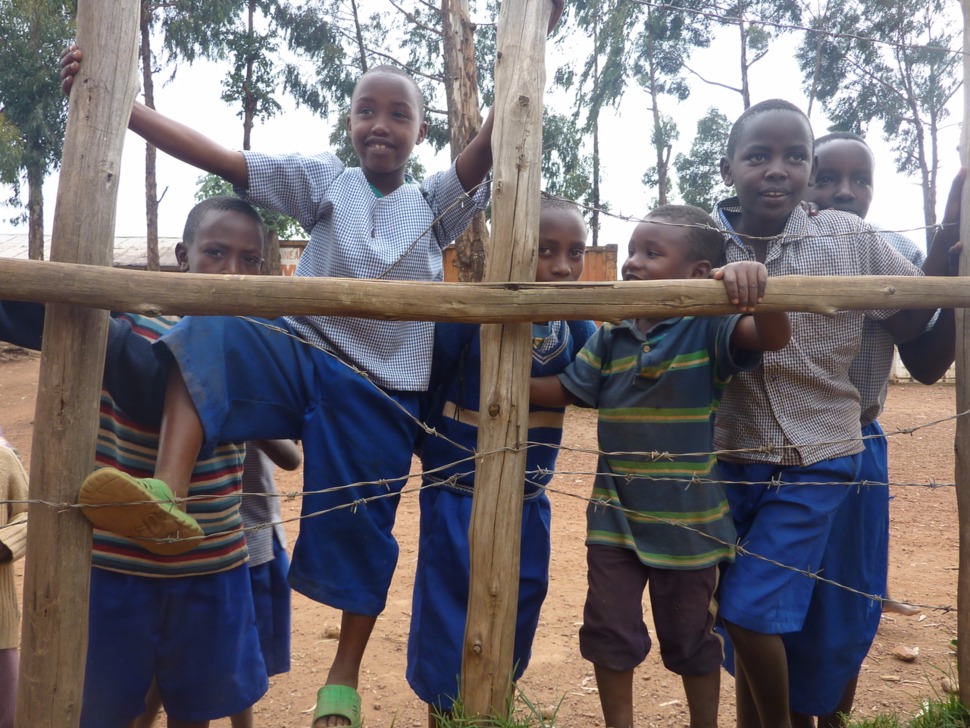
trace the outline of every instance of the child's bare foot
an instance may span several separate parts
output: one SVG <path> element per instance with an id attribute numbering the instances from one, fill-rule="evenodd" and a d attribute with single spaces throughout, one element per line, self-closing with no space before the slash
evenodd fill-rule
<path id="1" fill-rule="evenodd" d="M 314 717 L 313 728 L 325 728 L 340 727 L 361 728 L 361 702 L 360 697 L 356 690 L 352 687 L 344 685 L 330 684 L 320 688 L 317 694 L 317 701 L 313 716 Z"/>
<path id="2" fill-rule="evenodd" d="M 194 518 L 178 508 L 174 495 L 164 482 L 150 478 L 135 478 L 114 468 L 102 468 L 87 476 L 80 490 L 77 502 L 85 506 L 81 511 L 96 527 L 136 541 L 146 550 L 163 555 L 175 555 L 187 552 L 198 545 L 205 533 Z"/>
<path id="3" fill-rule="evenodd" d="M 883 600 L 883 611 L 899 614 L 905 616 L 913 616 L 921 613 L 921 609 L 916 606 L 890 598 Z"/>

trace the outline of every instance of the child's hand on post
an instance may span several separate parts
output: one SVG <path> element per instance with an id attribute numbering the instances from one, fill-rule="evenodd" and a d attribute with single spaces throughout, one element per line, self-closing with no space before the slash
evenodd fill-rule
<path id="1" fill-rule="evenodd" d="M 63 93 L 69 96 L 71 91 L 74 76 L 78 73 L 82 56 L 80 49 L 74 43 L 63 51 L 60 57 L 60 69 L 61 85 Z"/>
<path id="2" fill-rule="evenodd" d="M 553 6 L 552 14 L 551 14 L 547 30 L 547 34 L 552 32 L 562 15 L 564 8 L 564 0 L 552 0 Z"/>
<path id="3" fill-rule="evenodd" d="M 762 263 L 753 261 L 741 261 L 728 264 L 720 268 L 713 269 L 710 276 L 716 280 L 723 280 L 729 298 L 732 304 L 737 305 L 741 312 L 752 312 L 758 303 L 762 303 L 768 277 L 766 268 Z"/>

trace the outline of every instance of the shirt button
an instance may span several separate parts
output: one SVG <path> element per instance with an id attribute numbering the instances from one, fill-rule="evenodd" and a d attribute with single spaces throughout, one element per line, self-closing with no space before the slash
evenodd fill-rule
<path id="1" fill-rule="evenodd" d="M 644 352 L 648 352 L 652 349 L 651 348 L 648 344 L 644 344 L 642 348 L 642 349 Z"/>

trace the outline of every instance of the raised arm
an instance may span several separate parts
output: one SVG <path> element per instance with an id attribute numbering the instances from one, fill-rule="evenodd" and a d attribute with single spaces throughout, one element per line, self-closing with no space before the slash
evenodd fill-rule
<path id="1" fill-rule="evenodd" d="M 231 150 L 185 125 L 168 118 L 143 104 L 135 101 L 128 125 L 131 130 L 162 151 L 186 163 L 225 179 L 234 186 L 244 189 L 248 187 L 248 172 L 245 160 L 241 152 Z M 69 94 L 83 58 L 82 52 L 75 44 L 63 52 L 60 60 L 62 87 L 65 93 Z"/>

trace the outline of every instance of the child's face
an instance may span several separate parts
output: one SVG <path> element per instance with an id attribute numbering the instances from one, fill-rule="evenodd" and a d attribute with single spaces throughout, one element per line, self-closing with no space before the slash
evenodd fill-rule
<path id="1" fill-rule="evenodd" d="M 346 125 L 363 170 L 382 175 L 397 173 L 403 170 L 415 145 L 423 141 L 427 131 L 427 124 L 420 115 L 421 106 L 414 85 L 409 79 L 395 74 L 378 72 L 363 76 L 355 89 Z"/>
<path id="2" fill-rule="evenodd" d="M 630 239 L 627 259 L 623 264 L 621 270 L 623 280 L 665 280 L 699 278 L 707 277 L 711 269 L 710 261 L 692 259 L 689 254 L 689 244 L 685 239 L 685 231 L 678 226 L 648 219 L 637 226 Z"/>
<path id="3" fill-rule="evenodd" d="M 194 241 L 188 245 L 180 242 L 176 247 L 176 255 L 181 272 L 216 274 L 237 274 L 260 275 L 265 242 L 261 226 L 249 216 L 237 211 L 225 210 L 209 210 L 203 217 L 197 231 Z"/>
<path id="4" fill-rule="evenodd" d="M 540 212 L 538 255 L 536 274 L 536 282 L 558 282 L 577 281 L 583 272 L 587 232 L 585 223 L 578 211 L 559 208 L 543 208 Z"/>
<path id="5" fill-rule="evenodd" d="M 817 169 L 814 185 L 808 188 L 806 199 L 816 204 L 821 209 L 834 209 L 855 214 L 862 218 L 866 217 L 873 195 L 874 160 L 871 152 L 863 143 L 848 139 L 835 139 L 826 142 L 816 149 Z"/>
<path id="6" fill-rule="evenodd" d="M 811 130 L 806 119 L 791 110 L 771 110 L 759 113 L 748 120 L 737 140 L 733 158 L 721 158 L 721 171 L 724 184 L 735 187 L 742 211 L 742 221 L 746 229 L 764 231 L 768 234 L 780 233 L 790 213 L 803 201 L 814 171 Z"/>

